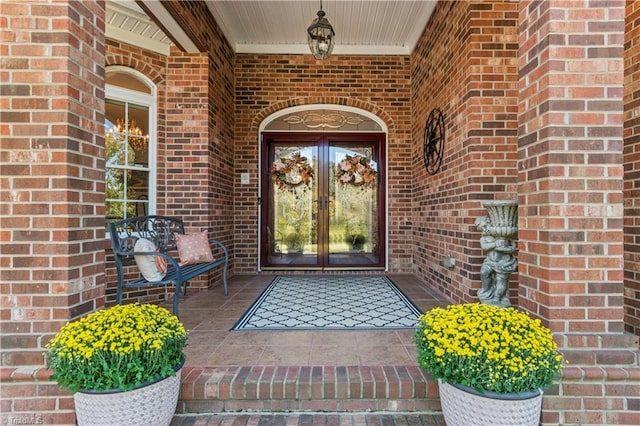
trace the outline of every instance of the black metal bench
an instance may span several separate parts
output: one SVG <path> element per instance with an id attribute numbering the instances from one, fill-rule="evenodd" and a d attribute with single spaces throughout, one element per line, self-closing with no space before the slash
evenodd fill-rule
<path id="1" fill-rule="evenodd" d="M 224 294 L 228 295 L 227 279 L 228 259 L 228 250 L 221 241 L 209 238 L 209 243 L 215 256 L 213 262 L 182 265 L 168 253 L 177 250 L 177 243 L 176 234 L 185 234 L 183 221 L 173 217 L 154 215 L 152 216 L 140 216 L 113 222 L 108 224 L 118 277 L 117 292 L 117 303 L 121 305 L 124 288 L 134 288 L 158 286 L 171 284 L 175 286 L 173 302 L 173 313 L 178 316 L 178 302 L 180 290 L 184 284 L 185 295 L 188 281 L 208 271 L 218 267 L 223 267 L 223 276 Z M 124 267 L 134 263 L 134 254 L 160 256 L 166 259 L 167 271 L 162 281 L 148 282 L 140 273 L 139 278 L 126 281 Z M 134 247 L 139 238 L 148 239 L 154 243 L 158 251 L 154 252 L 134 252 Z"/>

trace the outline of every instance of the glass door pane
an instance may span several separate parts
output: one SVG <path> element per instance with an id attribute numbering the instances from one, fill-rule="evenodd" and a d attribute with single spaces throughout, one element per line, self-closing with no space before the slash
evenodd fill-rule
<path id="1" fill-rule="evenodd" d="M 261 268 L 279 269 L 379 269 L 385 266 L 385 208 L 382 173 L 384 134 L 266 133 L 263 137 L 261 231 Z"/>
<path id="2" fill-rule="evenodd" d="M 318 159 L 318 146 L 292 143 L 272 144 L 269 149 L 269 208 L 266 232 L 268 241 L 267 260 L 269 264 L 283 266 L 318 265 L 318 213 L 317 209 L 318 189 L 317 181 Z"/>
<path id="3" fill-rule="evenodd" d="M 332 266 L 372 266 L 380 264 L 379 247 L 379 214 L 378 210 L 379 164 L 376 157 L 377 147 L 366 144 L 331 145 L 329 151 L 329 175 L 328 242 L 329 252 L 328 263 Z"/>

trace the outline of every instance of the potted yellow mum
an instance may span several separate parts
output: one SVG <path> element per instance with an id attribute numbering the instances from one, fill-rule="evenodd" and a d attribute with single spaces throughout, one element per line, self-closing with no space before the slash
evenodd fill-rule
<path id="1" fill-rule="evenodd" d="M 444 416 L 448 425 L 539 425 L 542 393 L 561 372 L 564 362 L 549 329 L 541 325 L 540 321 L 514 308 L 505 308 L 478 303 L 452 305 L 428 311 L 420 317 L 414 336 L 417 347 L 419 365 L 439 381 L 441 402 Z M 505 414 L 501 407 L 505 408 L 510 414 Z"/>
<path id="2" fill-rule="evenodd" d="M 187 343 L 187 334 L 183 325 L 176 316 L 166 309 L 155 305 L 134 303 L 127 305 L 119 305 L 96 311 L 78 320 L 66 324 L 47 345 L 46 364 L 53 372 L 52 378 L 61 386 L 73 391 L 78 425 L 148 424 L 169 425 L 177 404 L 180 382 L 180 371 L 185 359 L 184 349 Z"/>

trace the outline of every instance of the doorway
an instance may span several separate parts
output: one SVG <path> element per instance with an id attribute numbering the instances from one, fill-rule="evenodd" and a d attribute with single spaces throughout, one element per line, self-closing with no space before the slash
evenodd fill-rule
<path id="1" fill-rule="evenodd" d="M 384 269 L 386 244 L 384 176 L 385 164 L 384 151 L 385 133 L 290 133 L 266 132 L 262 134 L 261 251 L 261 269 L 304 269 L 308 270 L 353 269 L 371 270 Z"/>

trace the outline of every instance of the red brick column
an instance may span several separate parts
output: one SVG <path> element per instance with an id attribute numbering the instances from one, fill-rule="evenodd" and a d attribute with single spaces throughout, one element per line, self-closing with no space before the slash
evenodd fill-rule
<path id="1" fill-rule="evenodd" d="M 623 334 L 623 105 L 624 1 L 610 1 L 599 4 L 550 0 L 520 2 L 519 69 L 520 80 L 518 153 L 520 221 L 519 226 L 519 305 L 542 319 L 554 332 L 570 363 L 559 385 L 547 391 L 543 408 L 543 422 L 554 424 L 634 424 L 638 414 L 631 396 L 639 393 L 637 354 L 637 341 Z"/>
<path id="2" fill-rule="evenodd" d="M 212 237 L 221 240 L 230 251 L 230 275 L 234 275 L 236 243 L 239 223 L 245 220 L 233 209 L 238 197 L 238 190 L 234 185 L 234 179 L 239 182 L 240 170 L 245 170 L 246 164 L 237 166 L 234 160 L 235 143 L 234 138 L 234 96 L 233 51 L 209 11 L 205 3 L 200 1 L 164 2 L 164 7 L 172 14 L 203 54 L 184 54 L 173 48 L 168 58 L 167 77 L 168 94 L 166 105 L 167 110 L 166 141 L 166 166 L 166 201 L 159 200 L 169 212 L 185 218 L 185 225 L 188 232 L 198 231 L 203 228 L 210 228 Z M 221 272 L 212 270 L 212 283 L 218 286 L 221 282 Z"/>
<path id="3" fill-rule="evenodd" d="M 624 110 L 624 195 L 625 217 L 624 222 L 625 264 L 624 268 L 625 306 L 625 330 L 640 336 L 640 183 L 640 122 L 637 117 L 640 111 L 640 105 L 637 101 L 640 97 L 640 69 L 638 65 L 640 54 L 640 2 L 636 1 L 626 3 L 625 59 Z"/>
<path id="4" fill-rule="evenodd" d="M 210 223 L 213 193 L 211 186 L 213 182 L 212 175 L 209 116 L 209 62 L 206 54 L 184 54 L 172 48 L 171 55 L 167 59 L 167 100 L 165 105 L 166 121 L 166 129 L 163 147 L 159 151 L 159 165 L 164 168 L 165 179 L 163 183 L 166 192 L 158 195 L 158 205 L 170 215 L 180 217 L 184 220 L 186 233 L 196 233 L 204 229 L 210 229 Z M 192 287 L 206 287 L 209 282 L 201 278 L 189 282 Z"/>
<path id="5" fill-rule="evenodd" d="M 43 367 L 43 346 L 65 322 L 101 307 L 104 303 L 104 123 L 104 2 L 91 1 L 75 2 L 36 2 L 6 1 L 2 4 L 0 63 L 0 78 L 1 194 L 0 255 L 2 343 L 1 349 L 2 367 L 2 424 L 69 423 L 73 421 L 72 403 L 67 393 L 45 379 L 50 375 Z"/>
<path id="6" fill-rule="evenodd" d="M 555 333 L 618 333 L 622 331 L 622 121 L 624 2 L 606 2 L 606 6 L 587 8 L 580 2 L 521 2 L 520 60 L 519 150 L 520 196 L 520 305 L 546 320 Z"/>

